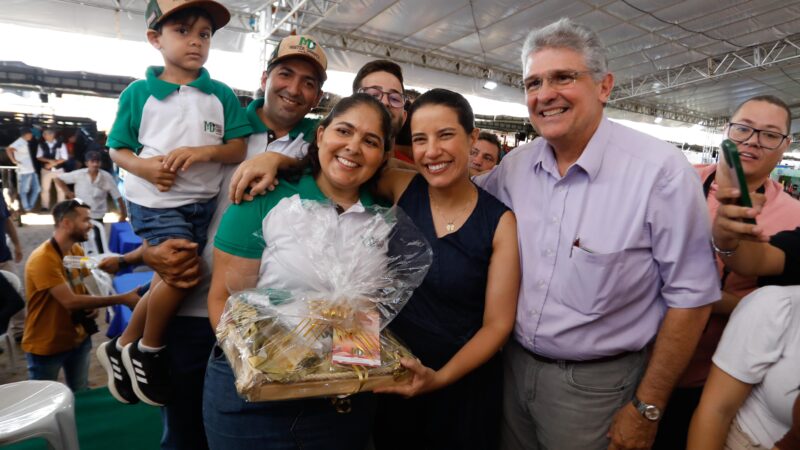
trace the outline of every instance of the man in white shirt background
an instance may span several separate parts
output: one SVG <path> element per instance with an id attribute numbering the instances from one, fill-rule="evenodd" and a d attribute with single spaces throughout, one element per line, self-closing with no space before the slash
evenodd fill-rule
<path id="1" fill-rule="evenodd" d="M 91 151 L 86 154 L 86 167 L 66 173 L 58 173 L 54 181 L 58 189 L 63 192 L 67 198 L 78 198 L 90 206 L 90 218 L 101 223 L 107 211 L 107 200 L 110 194 L 119 207 L 119 222 L 125 221 L 127 217 L 127 211 L 126 206 L 111 174 L 100 169 L 101 163 L 101 154 L 95 151 Z M 98 250 L 103 252 L 103 246 L 97 233 L 105 233 L 104 229 L 99 229 L 95 226 L 94 237 Z M 68 185 L 74 185 L 72 190 Z"/>

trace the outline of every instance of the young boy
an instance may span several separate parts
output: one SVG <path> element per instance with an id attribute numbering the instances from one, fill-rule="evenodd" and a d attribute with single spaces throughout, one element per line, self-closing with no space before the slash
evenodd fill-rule
<path id="1" fill-rule="evenodd" d="M 149 0 L 146 15 L 148 27 L 147 40 L 163 55 L 164 67 L 148 67 L 146 79 L 133 82 L 120 96 L 118 113 L 108 140 L 114 162 L 126 170 L 125 188 L 131 222 L 135 232 L 152 247 L 170 239 L 184 239 L 199 243 L 197 252 L 202 252 L 222 177 L 221 164 L 238 163 L 244 159 L 246 150 L 243 138 L 251 133 L 251 128 L 236 96 L 228 86 L 211 79 L 203 66 L 207 59 L 212 34 L 230 20 L 230 13 L 220 4 L 213 1 L 183 0 Z M 154 274 L 149 294 L 139 302 L 124 333 L 118 338 L 99 346 L 98 358 L 108 373 L 110 392 L 122 403 L 134 403 L 139 400 L 159 407 L 169 400 L 167 358 L 163 342 L 166 328 L 187 292 L 164 283 L 158 274 Z"/>

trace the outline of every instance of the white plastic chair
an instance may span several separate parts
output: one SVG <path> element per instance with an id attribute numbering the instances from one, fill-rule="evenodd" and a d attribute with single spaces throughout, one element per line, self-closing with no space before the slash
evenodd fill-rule
<path id="1" fill-rule="evenodd" d="M 101 221 L 93 220 L 89 220 L 92 225 L 87 241 L 83 242 L 81 245 L 87 255 L 108 253 L 108 239 L 105 232 L 105 229 Z M 95 236 L 99 236 L 102 248 L 97 247 Z"/>
<path id="2" fill-rule="evenodd" d="M 0 385 L 0 446 L 38 437 L 44 438 L 51 450 L 79 450 L 74 411 L 74 395 L 66 385 L 53 381 L 30 380 Z"/>

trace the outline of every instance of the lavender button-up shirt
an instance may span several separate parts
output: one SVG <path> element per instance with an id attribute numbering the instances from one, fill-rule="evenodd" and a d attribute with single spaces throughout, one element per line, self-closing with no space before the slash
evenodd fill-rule
<path id="1" fill-rule="evenodd" d="M 610 121 L 605 116 L 580 158 L 560 177 L 552 148 L 542 137 L 513 151 L 490 173 L 477 178 L 475 182 L 514 210 L 518 225 L 522 277 L 514 336 L 521 345 L 538 354 L 557 359 L 586 360 L 642 349 L 656 334 L 667 308 L 690 308 L 712 303 L 720 298 L 717 272 L 710 244 L 710 225 L 699 178 L 684 156 L 674 146 Z"/>

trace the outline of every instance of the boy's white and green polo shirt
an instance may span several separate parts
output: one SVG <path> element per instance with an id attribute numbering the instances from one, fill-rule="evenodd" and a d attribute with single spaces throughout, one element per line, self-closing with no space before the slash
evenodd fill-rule
<path id="1" fill-rule="evenodd" d="M 287 135 L 277 138 L 274 132 L 265 125 L 256 112 L 264 106 L 265 98 L 255 100 L 248 105 L 246 112 L 247 118 L 253 129 L 253 133 L 248 139 L 248 159 L 253 155 L 268 151 L 280 153 L 293 158 L 300 159 L 306 155 L 309 144 L 313 141 L 316 129 L 319 123 L 319 119 L 305 118 L 298 122 L 295 126 Z"/>
<path id="2" fill-rule="evenodd" d="M 304 220 L 297 224 L 296 206 L 303 200 L 328 201 L 317 185 L 312 175 L 308 172 L 295 182 L 281 179 L 275 190 L 257 197 L 252 201 L 231 205 L 223 217 L 214 240 L 214 246 L 220 250 L 238 257 L 261 260 L 258 285 L 281 289 L 308 289 L 307 281 L 312 265 L 308 260 L 309 254 L 295 236 L 307 229 L 309 236 L 324 236 L 324 231 L 317 229 L 323 223 L 335 223 L 345 229 L 355 229 L 375 214 L 371 208 L 376 203 L 366 187 L 360 191 L 360 201 L 340 215 L 333 205 L 324 212 L 331 215 L 331 220 Z"/>
<path id="3" fill-rule="evenodd" d="M 253 129 L 253 133 L 248 138 L 246 161 L 266 151 L 278 152 L 298 159 L 305 156 L 309 144 L 313 139 L 318 120 L 306 118 L 299 123 L 286 135 L 276 139 L 274 134 L 261 120 L 257 113 L 264 103 L 264 99 L 257 99 L 248 105 L 246 115 Z M 207 317 L 207 297 L 211 276 L 211 269 L 213 261 L 214 239 L 223 215 L 231 203 L 228 198 L 230 182 L 238 164 L 227 164 L 222 167 L 223 179 L 217 200 L 217 207 L 208 228 L 208 242 L 201 256 L 203 260 L 201 279 L 198 285 L 187 294 L 182 303 L 178 315 L 202 317 Z"/>
<path id="4" fill-rule="evenodd" d="M 223 144 L 230 139 L 248 136 L 253 131 L 245 113 L 233 91 L 225 84 L 211 79 L 207 70 L 201 68 L 199 77 L 187 85 L 179 85 L 161 80 L 157 77 L 163 72 L 163 67 L 149 67 L 146 72 L 146 80 L 136 80 L 124 90 L 120 96 L 117 116 L 108 139 L 108 146 L 113 149 L 129 148 L 143 158 L 166 155 L 176 148 Z M 219 192 L 222 176 L 221 163 L 197 163 L 185 171 L 178 172 L 175 184 L 166 192 L 159 192 L 153 184 L 128 172 L 125 180 L 126 197 L 130 201 L 150 208 L 172 208 L 211 199 Z"/>

